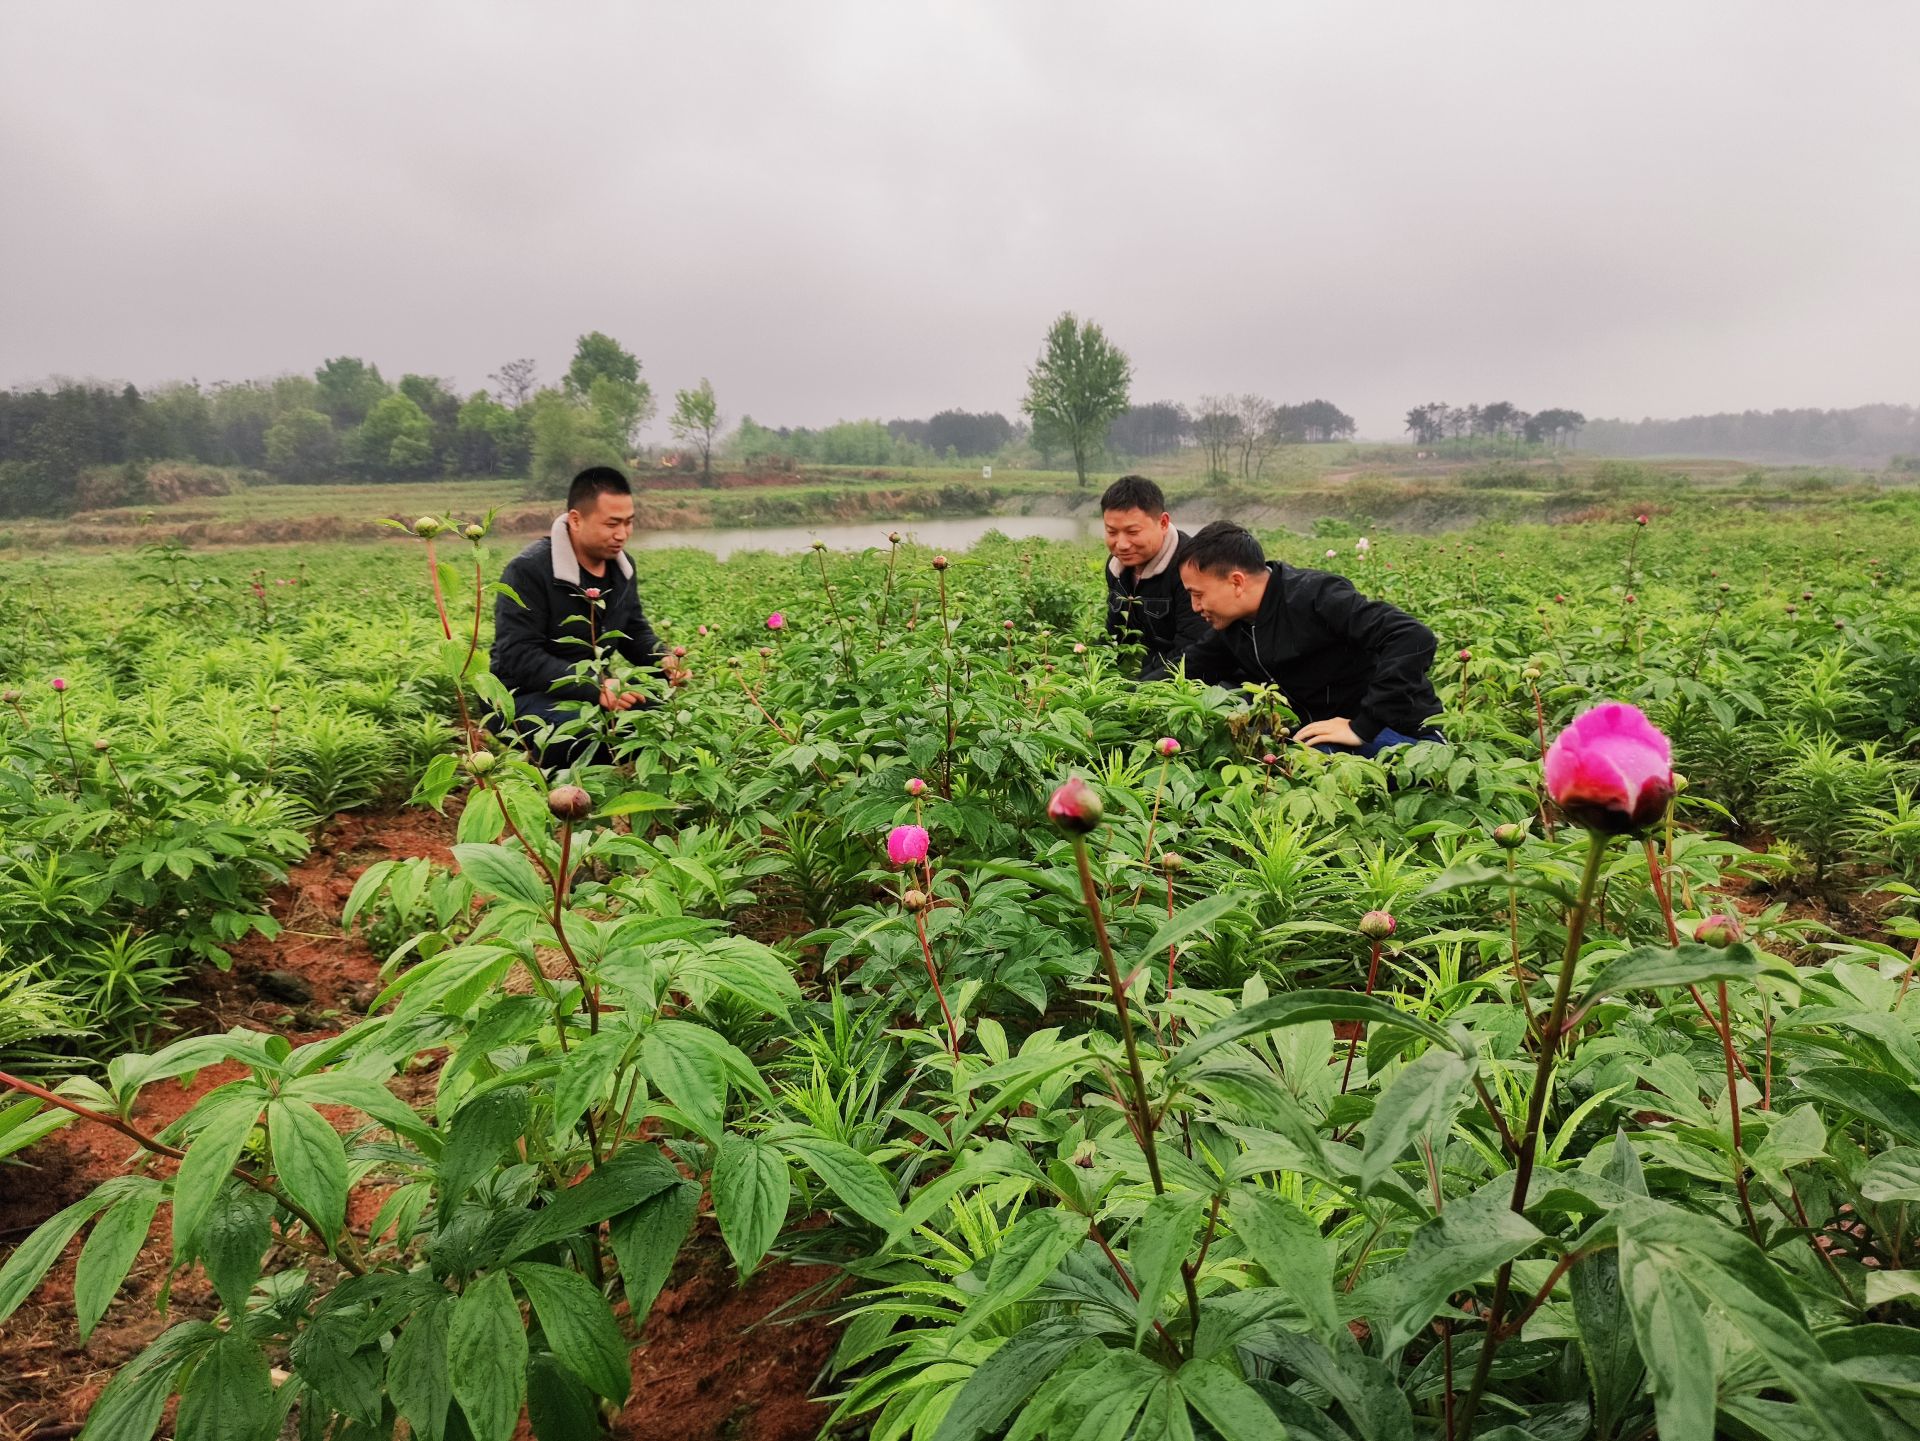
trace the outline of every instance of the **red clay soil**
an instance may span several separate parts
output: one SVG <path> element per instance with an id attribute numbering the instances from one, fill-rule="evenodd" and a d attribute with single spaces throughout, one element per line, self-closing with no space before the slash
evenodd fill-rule
<path id="1" fill-rule="evenodd" d="M 717 1239 L 704 1227 L 659 1299 L 634 1359 L 634 1393 L 614 1435 L 627 1439 L 734 1437 L 742 1441 L 800 1441 L 815 1434 L 827 1410 L 806 1398 L 833 1344 L 822 1324 L 762 1324 L 769 1315 L 824 1277 L 824 1271 L 771 1265 L 740 1289 Z M 447 863 L 454 821 L 429 811 L 336 817 L 317 838 L 313 851 L 269 897 L 268 908 L 285 929 L 272 942 L 254 935 L 235 948 L 231 970 L 205 969 L 186 994 L 190 1004 L 173 1018 L 187 1031 L 219 1032 L 236 1025 L 284 1034 L 297 1043 L 324 1038 L 357 1013 L 356 998 L 377 981 L 379 962 L 360 937 L 340 933 L 339 913 L 361 871 L 379 859 L 425 855 Z M 176 1280 L 164 1315 L 156 1306 L 167 1277 L 168 1229 L 164 1207 L 149 1245 L 84 1348 L 73 1321 L 73 1268 L 85 1235 L 76 1239 L 36 1293 L 0 1329 L 0 1441 L 54 1441 L 73 1435 L 108 1378 L 170 1325 L 216 1311 L 212 1290 L 195 1271 Z M 77 1123 L 55 1133 L 0 1170 L 0 1260 L 43 1220 L 121 1170 L 135 1147 L 106 1128 Z M 150 1135 L 179 1117 L 205 1092 L 242 1074 L 237 1063 L 204 1069 L 186 1085 L 162 1083 L 143 1090 L 132 1120 Z M 297 1006 L 261 995 L 257 978 L 268 969 L 292 972 L 312 987 L 312 999 Z M 354 1218 L 365 1221 L 379 1197 L 355 1195 Z"/>

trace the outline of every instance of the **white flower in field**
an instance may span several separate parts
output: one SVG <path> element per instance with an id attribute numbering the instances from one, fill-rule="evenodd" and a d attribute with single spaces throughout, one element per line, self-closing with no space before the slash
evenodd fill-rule
<path id="1" fill-rule="evenodd" d="M 1371 550 L 1371 544 L 1369 539 L 1363 536 L 1356 541 L 1355 546 L 1356 553 L 1364 556 Z"/>
<path id="2" fill-rule="evenodd" d="M 1330 547 L 1325 553 L 1325 558 L 1331 560 L 1337 558 L 1337 551 Z"/>

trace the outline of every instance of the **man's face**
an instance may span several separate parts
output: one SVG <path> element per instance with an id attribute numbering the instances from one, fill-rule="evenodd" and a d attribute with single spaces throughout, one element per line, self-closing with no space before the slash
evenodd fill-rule
<path id="1" fill-rule="evenodd" d="M 1248 575 L 1238 569 L 1224 575 L 1202 570 L 1190 564 L 1181 567 L 1181 577 L 1194 611 L 1216 630 L 1224 629 L 1235 621 L 1253 613 L 1257 608 L 1248 592 Z"/>
<path id="2" fill-rule="evenodd" d="M 1111 556 L 1124 568 L 1133 569 L 1152 561 L 1164 545 L 1172 517 L 1165 513 L 1155 516 L 1142 509 L 1133 508 L 1124 510 L 1110 510 L 1103 513 L 1105 543 Z"/>
<path id="3" fill-rule="evenodd" d="M 591 498 L 586 507 L 568 511 L 569 530 L 577 553 L 585 560 L 596 565 L 603 565 L 619 555 L 627 543 L 634 522 L 634 503 L 630 495 L 601 493 Z"/>

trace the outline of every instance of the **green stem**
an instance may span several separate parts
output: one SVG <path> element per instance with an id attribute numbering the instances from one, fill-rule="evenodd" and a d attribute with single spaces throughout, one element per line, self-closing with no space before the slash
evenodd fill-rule
<path id="1" fill-rule="evenodd" d="M 1125 990 L 1110 943 L 1097 890 L 1088 859 L 1085 837 L 1075 832 L 1072 842 L 1085 905 L 1094 930 L 1097 946 L 1105 968 L 1128 1063 L 1133 1094 L 1132 1103 L 1137 1131 L 1153 1187 L 1157 1195 L 1166 1191 L 1156 1146 L 1156 1123 L 1149 1097 Z M 1192 1264 L 1182 1261 L 1181 1269 L 1189 1304 L 1190 1324 L 1197 1327 L 1199 1320 L 1199 1298 Z"/>
<path id="2" fill-rule="evenodd" d="M 1601 831 L 1589 831 L 1589 846 L 1577 899 L 1569 919 L 1569 928 L 1554 995 L 1542 1035 L 1533 1088 L 1524 1129 L 1518 1143 L 1514 1186 L 1510 1207 L 1516 1214 L 1524 1212 L 1546 1110 L 1551 1094 L 1554 1068 L 1590 908 L 1610 838 Z M 1487 1312 L 1487 1326 L 1470 1388 L 1457 1419 L 1457 1437 L 1471 1438 L 1474 1419 L 1502 1336 L 1501 1322 L 1511 1283 L 1513 1264 L 1510 1260 L 1497 1273 L 1493 1301 Z"/>

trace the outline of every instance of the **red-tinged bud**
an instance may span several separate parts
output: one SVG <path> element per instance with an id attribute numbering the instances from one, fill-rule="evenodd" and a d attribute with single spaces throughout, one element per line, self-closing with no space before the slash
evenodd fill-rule
<path id="1" fill-rule="evenodd" d="M 949 564 L 948 558 L 943 555 L 936 555 L 931 562 L 933 568 L 937 571 L 943 571 L 948 568 Z"/>
<path id="2" fill-rule="evenodd" d="M 927 788 L 925 780 L 919 777 L 912 777 L 905 784 L 906 791 L 910 796 L 917 797 L 923 794 Z"/>
<path id="3" fill-rule="evenodd" d="M 586 819 L 592 810 L 592 799 L 584 789 L 570 785 L 555 788 L 549 792 L 548 801 L 549 811 L 564 823 L 575 823 Z"/>
<path id="4" fill-rule="evenodd" d="M 1181 748 L 1179 741 L 1175 737 L 1168 736 L 1158 739 L 1155 748 L 1162 757 L 1170 757 L 1178 752 Z"/>
<path id="5" fill-rule="evenodd" d="M 1097 792 L 1080 777 L 1074 776 L 1055 791 L 1048 804 L 1048 817 L 1060 828 L 1073 834 L 1086 834 L 1096 828 L 1104 815 L 1104 806 Z"/>
<path id="6" fill-rule="evenodd" d="M 1737 916 L 1717 912 L 1704 918 L 1695 929 L 1694 940 L 1700 944 L 1716 949 L 1725 949 L 1744 940 L 1744 927 Z"/>
<path id="7" fill-rule="evenodd" d="M 1359 934 L 1373 941 L 1382 941 L 1392 936 L 1397 928 L 1396 920 L 1391 914 L 1383 910 L 1370 910 L 1363 915 L 1358 924 Z"/>
<path id="8" fill-rule="evenodd" d="M 917 889 L 909 889 L 903 893 L 901 898 L 903 907 L 910 912 L 916 913 L 926 910 L 929 904 L 929 900 L 925 893 Z"/>
<path id="9" fill-rule="evenodd" d="M 1509 823 L 1494 828 L 1492 835 L 1496 844 L 1504 850 L 1517 850 L 1524 845 L 1528 836 L 1528 828 L 1525 824 Z"/>

